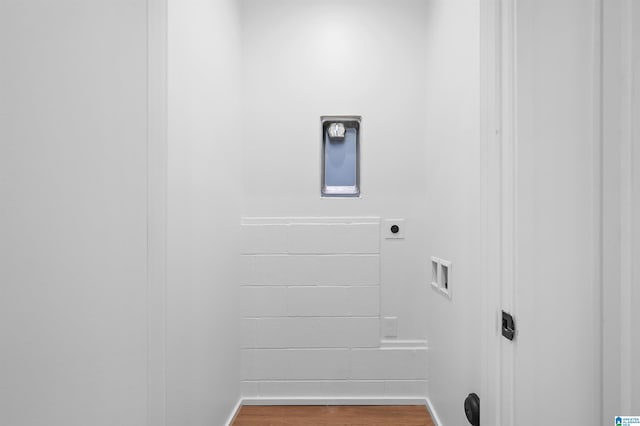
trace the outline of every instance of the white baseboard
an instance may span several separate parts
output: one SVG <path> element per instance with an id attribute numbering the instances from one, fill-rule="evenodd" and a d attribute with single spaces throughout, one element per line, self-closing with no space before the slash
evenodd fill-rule
<path id="1" fill-rule="evenodd" d="M 313 398 L 303 397 L 277 398 L 259 398 L 244 398 L 242 402 L 245 405 L 425 405 L 425 399 L 417 397 L 396 398 L 390 397 L 365 397 L 361 398 L 345 397 L 329 398 L 323 397 Z"/>
<path id="2" fill-rule="evenodd" d="M 227 422 L 227 426 L 231 425 L 235 417 L 238 413 L 242 405 L 425 405 L 431 416 L 434 422 L 435 426 L 443 426 L 436 412 L 428 398 L 409 397 L 405 398 L 372 397 L 366 398 L 309 398 L 301 397 L 299 398 L 293 397 L 291 398 L 241 398 L 236 405 Z"/>
<path id="3" fill-rule="evenodd" d="M 226 423 L 225 424 L 226 426 L 230 426 L 232 424 L 240 409 L 243 404 L 243 398 L 240 398 L 234 407 Z"/>
<path id="4" fill-rule="evenodd" d="M 382 339 L 380 345 L 381 348 L 416 349 L 428 349 L 427 340 L 409 340 L 387 339 Z"/>
<path id="5" fill-rule="evenodd" d="M 438 416 L 429 398 L 426 398 L 425 401 L 427 409 L 429 412 L 435 425 L 436 426 L 443 426 L 443 425 Z"/>

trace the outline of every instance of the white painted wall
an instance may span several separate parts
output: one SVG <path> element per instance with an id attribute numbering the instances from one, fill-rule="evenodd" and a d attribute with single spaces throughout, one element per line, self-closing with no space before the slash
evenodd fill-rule
<path id="1" fill-rule="evenodd" d="M 147 239 L 146 182 L 146 80 L 146 2 L 141 0 L 87 1 L 4 1 L 0 5 L 0 234 L 0 424 L 15 426 L 142 425 L 146 423 L 147 361 L 146 270 Z"/>
<path id="2" fill-rule="evenodd" d="M 425 142 L 426 76 L 427 3 L 421 0 L 373 1 L 243 0 L 242 5 L 243 47 L 243 217 L 301 218 L 318 226 L 336 217 L 406 218 L 406 240 L 382 241 L 377 231 L 373 238 L 379 241 L 379 315 L 398 317 L 398 340 L 423 348 L 426 335 L 427 270 L 424 235 L 427 224 L 426 172 L 423 161 L 428 155 Z M 357 199 L 320 199 L 321 134 L 320 119 L 321 115 L 348 115 L 362 115 L 361 170 L 362 196 Z M 261 391 L 254 387 L 246 391 L 254 396 L 285 396 L 384 395 L 381 377 L 372 376 L 371 388 L 349 383 L 343 387 L 313 383 L 305 387 L 267 386 Z M 322 247 L 322 254 L 345 255 L 341 246 L 322 233 L 307 236 L 307 247 Z M 379 338 L 361 342 L 354 333 L 341 347 L 380 346 Z M 306 294 L 295 309 L 297 314 L 312 315 L 311 294 Z M 311 358 L 297 357 L 293 369 L 312 368 Z M 334 378 L 355 379 L 348 367 Z M 280 296 L 275 296 L 274 307 L 287 295 L 288 289 L 280 289 Z M 336 355 L 346 367 L 350 357 L 342 351 Z M 424 387 L 396 393 L 425 394 Z M 289 286 L 305 285 L 293 277 L 287 277 Z M 254 254 L 267 254 L 275 249 L 267 245 Z M 423 379 L 424 373 L 416 370 L 412 378 Z M 304 303 L 310 310 L 299 311 Z M 287 379 L 274 373 L 271 378 Z M 370 365 L 384 365 L 380 360 Z M 264 242 L 267 237 L 255 237 Z M 310 380 L 321 377 L 305 376 Z M 354 281 L 339 284 L 353 285 Z"/>
<path id="3" fill-rule="evenodd" d="M 169 2 L 168 15 L 169 66 L 168 227 L 167 341 L 167 425 L 220 425 L 225 423 L 239 397 L 239 310 L 238 299 L 239 241 L 240 135 L 237 119 L 238 105 L 239 28 L 235 0 L 178 0 Z"/>
<path id="4" fill-rule="evenodd" d="M 364 397 L 424 395 L 427 377 L 431 402 L 444 425 L 465 424 L 461 403 L 467 393 L 480 390 L 480 191 L 478 6 L 474 1 L 398 1 L 190 0 L 169 2 L 169 146 L 166 424 L 224 424 L 240 395 L 240 344 L 243 349 L 243 395 L 252 397 Z M 15 425 L 141 425 L 147 420 L 147 297 L 147 2 L 21 2 L 9 0 L 0 3 L 0 236 L 0 355 L 0 423 Z M 518 1 L 517 316 L 520 333 L 516 347 L 517 425 L 570 421 L 593 422 L 598 410 L 598 295 L 594 280 L 598 219 L 597 97 L 597 1 L 565 0 L 552 4 Z M 617 63 L 605 62 L 604 234 L 605 284 L 605 354 L 603 422 L 615 414 L 636 414 L 640 409 L 640 325 L 632 313 L 640 301 L 637 254 L 640 243 L 640 185 L 637 113 L 640 109 L 640 7 L 631 0 L 605 6 L 605 61 L 611 54 Z M 320 115 L 362 114 L 362 197 L 358 199 L 320 199 Z M 450 301 L 430 289 L 429 255 L 453 261 Z M 378 220 L 391 217 L 407 219 L 406 240 L 386 241 L 379 236 Z M 400 318 L 397 341 L 381 341 L 376 322 L 386 315 Z M 429 375 L 424 340 L 429 337 Z M 326 226 L 346 226 L 333 235 Z M 352 226 L 358 215 L 370 222 Z"/>
<path id="5" fill-rule="evenodd" d="M 429 1 L 426 39 L 427 69 L 423 78 L 427 84 L 426 111 L 423 119 L 426 124 L 425 154 L 422 159 L 426 166 L 427 225 L 425 229 L 426 254 L 451 261 L 452 265 L 450 286 L 452 298 L 449 299 L 432 289 L 428 292 L 427 323 L 429 346 L 429 398 L 443 425 L 459 425 L 468 424 L 463 411 L 463 402 L 468 393 L 475 392 L 481 395 L 481 334 L 487 330 L 481 330 L 481 282 L 482 278 L 480 244 L 480 126 L 479 122 L 480 68 L 479 57 L 480 11 L 478 2 L 466 0 L 452 1 Z"/>

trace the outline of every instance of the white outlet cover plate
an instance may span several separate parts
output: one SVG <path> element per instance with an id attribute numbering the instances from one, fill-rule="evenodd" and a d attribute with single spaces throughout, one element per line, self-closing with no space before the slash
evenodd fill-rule
<path id="1" fill-rule="evenodd" d="M 398 317 L 384 317 L 382 323 L 382 333 L 383 337 L 388 338 L 397 338 Z"/>
<path id="2" fill-rule="evenodd" d="M 405 239 L 405 229 L 406 227 L 404 219 L 385 219 L 383 222 L 383 234 L 385 239 Z M 399 228 L 398 232 L 394 234 L 391 230 L 391 227 L 396 224 Z"/>

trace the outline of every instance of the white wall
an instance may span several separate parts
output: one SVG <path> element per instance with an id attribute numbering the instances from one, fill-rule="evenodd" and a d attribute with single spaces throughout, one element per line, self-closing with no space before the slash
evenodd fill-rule
<path id="1" fill-rule="evenodd" d="M 406 240 L 382 240 L 378 232 L 365 235 L 379 241 L 379 307 L 379 316 L 398 316 L 398 340 L 408 347 L 424 348 L 426 335 L 426 299 L 428 290 L 425 242 L 428 203 L 425 196 L 427 176 L 423 161 L 428 155 L 425 142 L 426 84 L 427 3 L 421 0 L 376 1 L 244 0 L 242 4 L 243 43 L 243 217 L 281 218 L 285 224 L 296 218 L 320 228 L 337 217 L 406 218 Z M 320 194 L 320 116 L 333 115 L 362 115 L 362 196 L 357 199 L 321 199 Z M 314 383 L 306 387 L 280 388 L 278 392 L 246 386 L 246 395 L 275 396 L 352 396 L 366 392 L 358 384 L 342 387 Z M 321 246 L 323 254 L 344 255 L 343 247 L 320 232 L 311 233 L 303 250 L 297 245 L 286 248 L 298 252 L 313 249 L 313 256 Z M 374 336 L 363 345 L 354 334 L 340 347 L 380 346 L 376 321 L 368 321 L 367 332 Z M 368 395 L 385 395 L 379 377 L 372 375 Z M 295 363 L 297 368 L 309 367 L 307 380 L 321 380 L 312 373 L 312 358 L 303 358 Z M 420 388 L 406 389 L 399 393 L 425 395 L 424 385 Z M 339 379 L 356 379 L 352 370 L 340 374 Z M 408 378 L 424 379 L 421 366 Z M 274 302 L 283 302 L 288 290 L 280 288 L 281 294 Z M 264 254 L 274 249 L 267 244 L 261 252 L 248 254 Z M 287 276 L 291 286 L 305 285 Z M 314 296 L 308 293 L 301 302 L 308 304 Z M 382 358 L 371 364 L 384 367 Z M 337 362 L 348 363 L 348 355 Z M 315 314 L 310 309 L 302 316 Z M 394 356 L 388 350 L 382 356 Z M 331 310 L 319 312 L 331 315 Z M 352 285 L 353 280 L 341 284 Z"/>
<path id="2" fill-rule="evenodd" d="M 28 1 L 0 1 L 0 238 L 0 424 L 15 426 L 142 425 L 146 423 L 147 361 L 146 272 L 147 237 L 146 208 L 146 75 L 146 1 Z"/>
<path id="3" fill-rule="evenodd" d="M 482 277 L 480 243 L 480 129 L 479 121 L 480 69 L 479 59 L 480 11 L 478 2 L 469 0 L 449 1 L 429 1 L 426 39 L 427 69 L 424 76 L 427 86 L 427 108 L 423 119 L 426 124 L 425 155 L 421 158 L 426 164 L 426 194 L 429 207 L 427 211 L 428 222 L 424 236 L 428 255 L 452 261 L 450 289 L 451 300 L 431 289 L 428 294 L 427 319 L 429 346 L 429 398 L 443 425 L 459 425 L 468 424 L 463 411 L 463 402 L 468 393 L 475 392 L 481 396 L 481 333 L 488 332 L 481 329 L 481 283 Z"/>
<path id="4" fill-rule="evenodd" d="M 239 397 L 239 347 L 238 286 L 239 196 L 240 192 L 239 159 L 240 133 L 237 125 L 239 40 L 236 2 L 231 0 L 182 0 L 169 2 L 168 17 L 169 63 L 168 244 L 167 327 L 167 425 L 221 425 L 226 421 Z"/>

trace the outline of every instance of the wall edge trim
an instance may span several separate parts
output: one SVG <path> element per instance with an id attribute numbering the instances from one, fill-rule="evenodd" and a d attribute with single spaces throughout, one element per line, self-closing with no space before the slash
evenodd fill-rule
<path id="1" fill-rule="evenodd" d="M 239 398 L 232 410 L 225 425 L 228 426 L 232 425 L 232 424 L 239 413 L 241 408 L 244 404 L 243 402 L 244 400 L 243 398 Z"/>
<path id="2" fill-rule="evenodd" d="M 428 397 L 426 398 L 425 399 L 425 404 L 430 414 L 435 425 L 436 426 L 444 426 L 439 417 L 433 405 Z"/>

